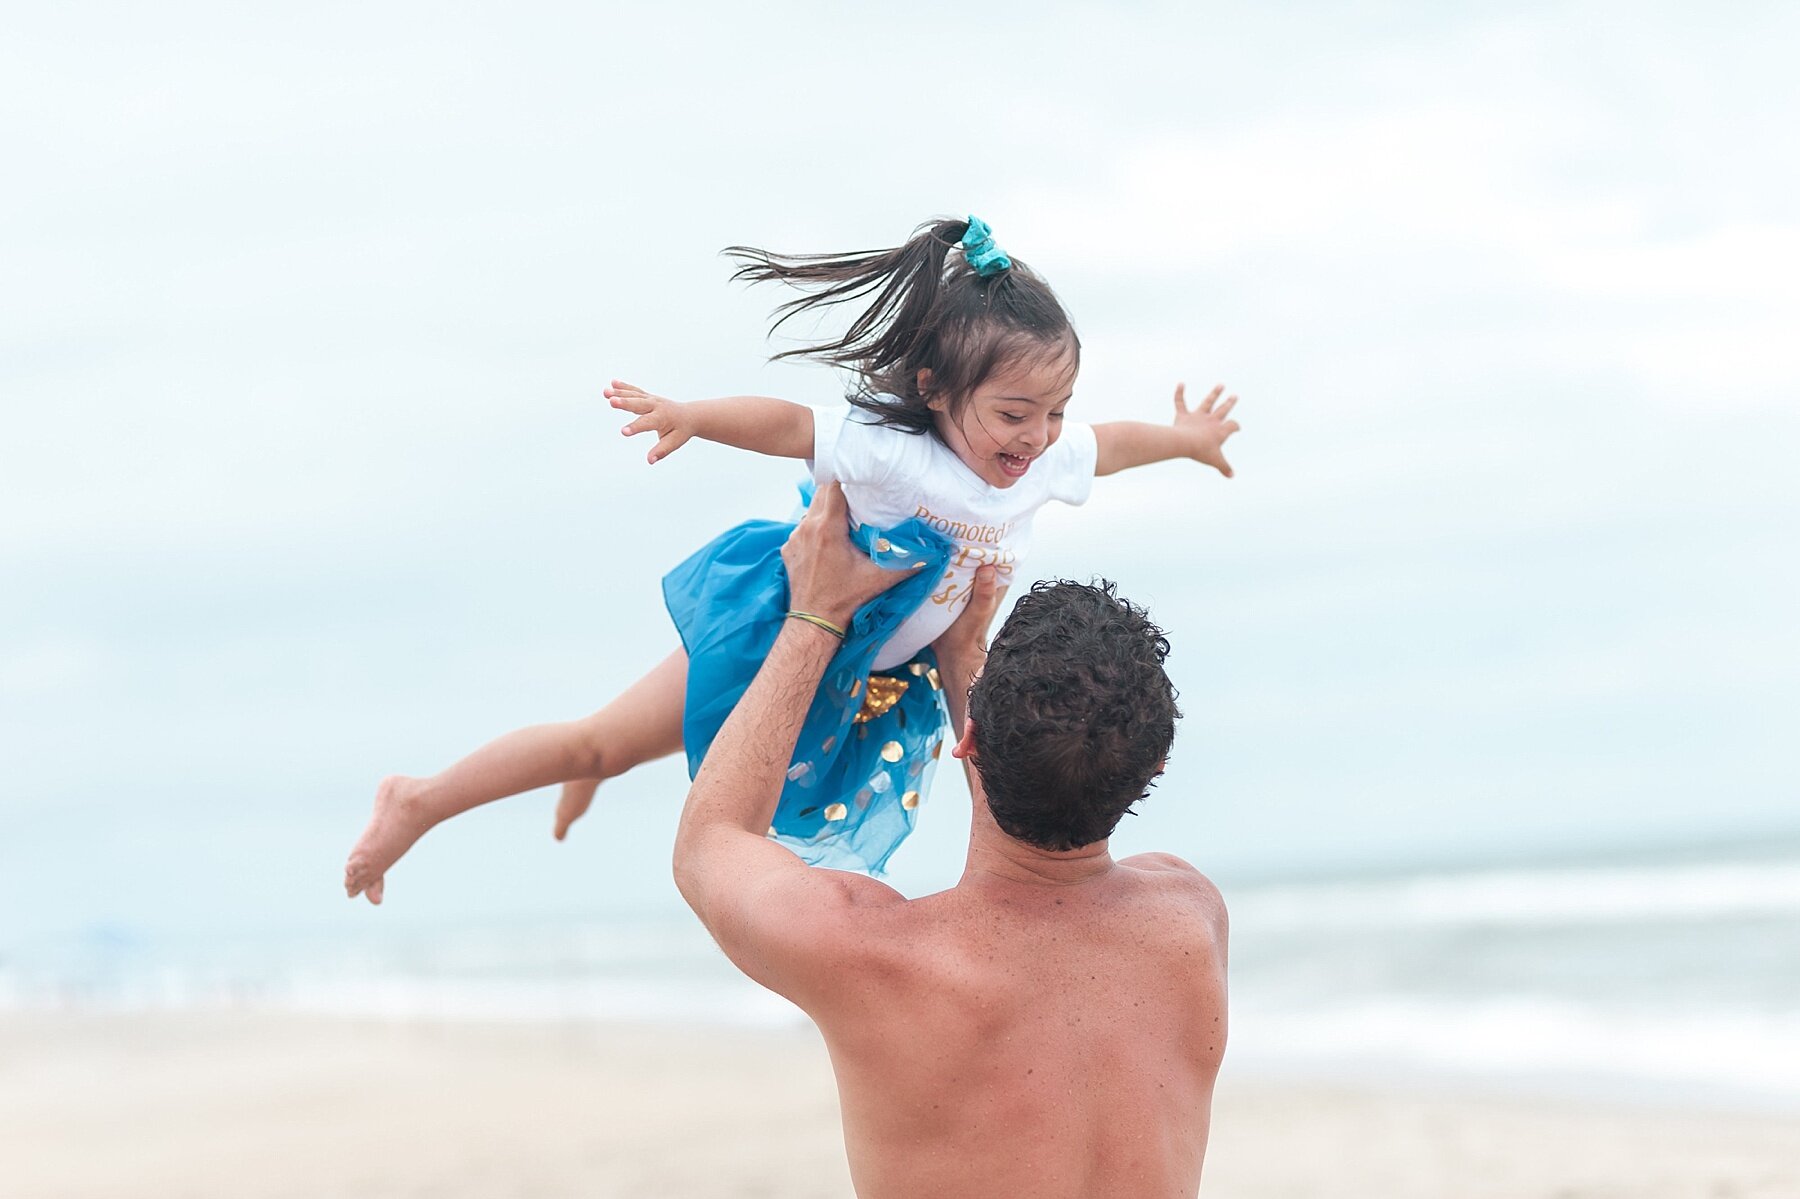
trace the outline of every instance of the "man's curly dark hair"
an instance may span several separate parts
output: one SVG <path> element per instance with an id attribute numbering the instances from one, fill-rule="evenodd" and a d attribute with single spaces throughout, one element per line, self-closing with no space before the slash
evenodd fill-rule
<path id="1" fill-rule="evenodd" d="M 1107 838 L 1162 771 L 1180 714 L 1175 690 L 1162 665 L 1170 649 L 1167 638 L 1142 609 L 1118 596 L 1113 582 L 1101 579 L 1090 585 L 1061 580 L 1037 582 L 1017 603 L 991 644 L 983 671 L 970 691 L 968 711 L 974 726 L 974 762 L 996 824 L 1011 837 L 1044 850 L 1074 849 Z"/>

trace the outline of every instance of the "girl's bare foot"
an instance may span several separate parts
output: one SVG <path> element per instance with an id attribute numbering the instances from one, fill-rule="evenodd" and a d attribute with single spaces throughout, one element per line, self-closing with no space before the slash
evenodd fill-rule
<path id="1" fill-rule="evenodd" d="M 383 898 L 385 873 L 431 826 L 418 801 L 422 781 L 404 776 L 389 776 L 378 785 L 372 818 L 350 853 L 345 872 L 345 890 L 350 898 L 364 893 L 371 904 L 379 904 Z"/>
<path id="2" fill-rule="evenodd" d="M 554 837 L 559 841 L 565 839 L 571 824 L 585 813 L 591 804 L 600 781 L 596 779 L 579 779 L 563 783 L 555 817 Z"/>

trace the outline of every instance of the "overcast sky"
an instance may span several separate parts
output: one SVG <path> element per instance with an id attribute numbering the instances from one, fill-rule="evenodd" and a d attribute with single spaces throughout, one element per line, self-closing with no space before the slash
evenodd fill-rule
<path id="1" fill-rule="evenodd" d="M 1800 350 L 1800 188 L 1792 6 L 1394 5 L 915 5 L 881 14 L 852 6 L 396 5 L 59 5 L 8 15 L 0 59 L 0 772 L 0 909 L 48 929 L 132 919 L 191 927 L 321 920 L 381 774 L 430 771 L 506 728 L 595 709 L 675 644 L 659 602 L 659 575 L 729 523 L 788 510 L 794 467 L 705 446 L 648 469 L 599 394 L 615 375 L 682 398 L 753 389 L 829 405 L 843 384 L 822 368 L 766 365 L 765 313 L 782 295 L 729 286 L 718 249 L 736 242 L 807 252 L 893 244 L 929 216 L 976 212 L 1059 289 L 1087 345 L 1074 417 L 1163 419 L 1174 384 L 1225 382 L 1242 396 L 1233 482 L 1178 463 L 1101 481 L 1087 508 L 1046 513 L 1029 574 L 1114 577 L 1170 629 L 1186 715 L 1169 775 L 1120 844 L 1172 849 L 1224 874 L 1706 841 L 1800 828 L 1800 776 L 1790 746 L 1800 709 Z M 389 886 L 414 912 L 569 911 L 670 900 L 666 856 L 685 774 L 672 764 L 611 785 L 566 846 L 551 846 L 546 798 L 496 806 L 427 840 Z M 954 878 L 965 816 L 947 774 L 895 878 L 914 891 Z"/>

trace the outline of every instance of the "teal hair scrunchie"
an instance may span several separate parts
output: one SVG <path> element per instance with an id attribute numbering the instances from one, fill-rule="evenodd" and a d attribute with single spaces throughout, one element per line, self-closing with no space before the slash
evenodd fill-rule
<path id="1" fill-rule="evenodd" d="M 1012 268 L 1012 260 L 993 241 L 991 227 L 984 221 L 972 215 L 968 219 L 968 228 L 960 241 L 967 263 L 982 277 L 990 277 Z"/>

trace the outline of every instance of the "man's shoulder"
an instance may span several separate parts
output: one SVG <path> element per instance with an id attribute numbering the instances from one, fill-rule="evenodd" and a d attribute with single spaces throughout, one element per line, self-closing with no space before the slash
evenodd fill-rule
<path id="1" fill-rule="evenodd" d="M 806 998 L 790 995 L 816 1021 L 829 1022 L 848 1013 L 860 1019 L 871 997 L 892 994 L 894 988 L 915 989 L 922 983 L 940 981 L 947 964 L 957 961 L 968 931 L 946 907 L 942 894 L 910 899 L 874 879 L 814 867 L 817 873 L 838 876 L 829 880 L 828 893 L 833 901 L 828 910 L 810 912 L 803 922 L 807 944 L 795 948 L 796 976 L 804 982 Z"/>
<path id="2" fill-rule="evenodd" d="M 1223 929 L 1226 921 L 1226 906 L 1218 888 L 1193 865 L 1177 855 L 1161 852 L 1149 852 L 1121 859 L 1119 865 L 1139 873 L 1158 893 L 1191 910 L 1193 915 Z"/>
<path id="3" fill-rule="evenodd" d="M 739 902 L 722 909 L 707 922 L 716 939 L 737 964 L 762 985 L 785 996 L 810 1013 L 820 1001 L 838 989 L 846 972 L 856 972 L 872 964 L 908 901 L 896 890 L 870 877 L 820 866 L 772 872 L 745 888 Z"/>
<path id="4" fill-rule="evenodd" d="M 1205 878 L 1193 865 L 1177 855 L 1165 852 L 1146 852 L 1118 860 L 1120 865 L 1142 870 L 1176 873 L 1199 879 Z"/>
<path id="5" fill-rule="evenodd" d="M 1190 863 L 1175 854 L 1163 852 L 1147 852 L 1120 859 L 1118 865 L 1152 875 L 1165 876 L 1161 881 L 1170 886 L 1209 892 L 1216 895 L 1217 891 L 1209 879 Z"/>

